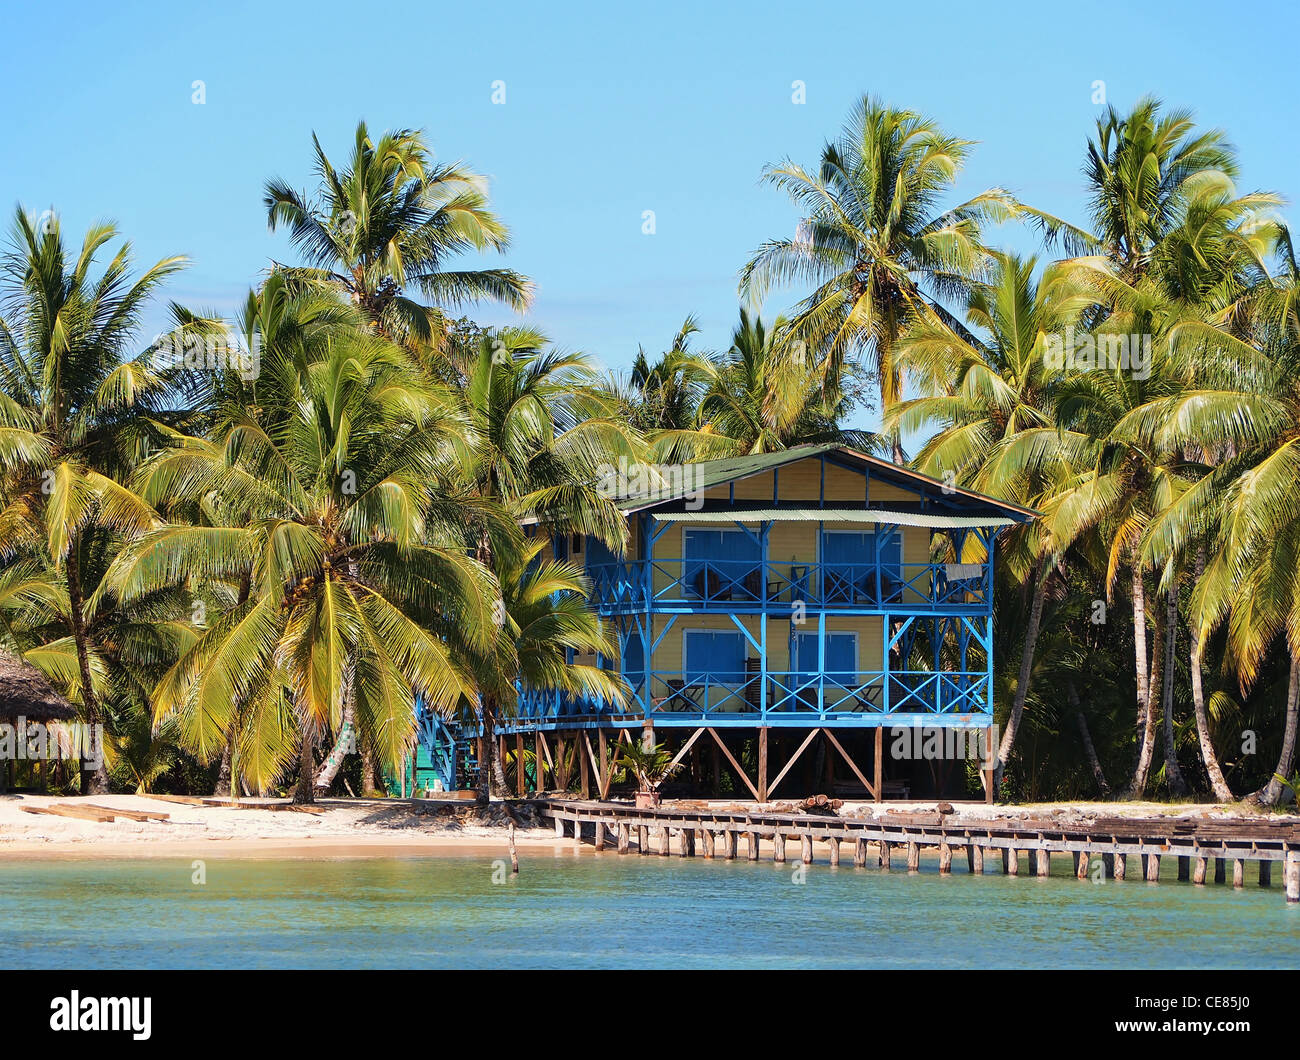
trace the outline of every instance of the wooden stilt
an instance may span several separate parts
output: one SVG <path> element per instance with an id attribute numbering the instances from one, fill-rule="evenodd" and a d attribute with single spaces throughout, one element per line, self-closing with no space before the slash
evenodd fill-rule
<path id="1" fill-rule="evenodd" d="M 1245 883 L 1244 859 L 1233 859 L 1233 887 L 1239 889 L 1244 887 Z"/>
<path id="2" fill-rule="evenodd" d="M 1258 885 L 1261 887 L 1267 887 L 1271 886 L 1271 874 L 1272 862 L 1261 860 L 1258 864 Z"/>
<path id="3" fill-rule="evenodd" d="M 712 859 L 715 855 L 715 838 L 711 829 L 706 828 L 700 831 L 700 835 L 702 839 L 703 856 L 707 859 Z"/>
<path id="4" fill-rule="evenodd" d="M 589 765 L 587 757 L 584 753 L 583 741 L 581 734 L 575 734 L 574 743 L 579 762 L 580 776 L 580 787 L 582 798 L 586 800 L 590 799 L 590 788 Z"/>
<path id="5" fill-rule="evenodd" d="M 554 821 L 556 837 L 562 839 L 565 835 L 565 828 L 563 819 L 557 816 Z"/>
<path id="6" fill-rule="evenodd" d="M 883 800 L 883 727 L 877 727 L 875 732 L 874 755 L 874 801 L 879 802 Z"/>
<path id="7" fill-rule="evenodd" d="M 838 838 L 833 837 L 828 840 L 829 848 L 829 864 L 833 866 L 838 866 L 840 862 L 840 842 Z"/>
<path id="8" fill-rule="evenodd" d="M 618 826 L 617 839 L 617 852 L 620 854 L 627 854 L 630 847 L 630 826 L 625 822 L 620 822 Z"/>
<path id="9" fill-rule="evenodd" d="M 1050 874 L 1050 851 L 1041 848 L 1036 851 L 1036 873 L 1038 877 L 1048 877 Z"/>
<path id="10" fill-rule="evenodd" d="M 747 835 L 747 859 L 751 861 L 757 861 L 759 857 L 760 838 L 758 833 L 750 831 Z"/>
<path id="11" fill-rule="evenodd" d="M 1011 876 L 1018 876 L 1019 852 L 1012 848 L 1007 848 L 1006 855 L 1007 856 L 1006 865 L 1007 874 Z"/>
<path id="12" fill-rule="evenodd" d="M 599 851 L 604 849 L 605 843 L 605 826 L 603 822 L 597 821 L 595 827 L 594 848 Z"/>
<path id="13" fill-rule="evenodd" d="M 670 849 L 671 835 L 670 829 L 665 825 L 660 829 L 659 838 L 659 847 L 658 852 L 660 856 L 669 856 L 671 851 Z"/>
<path id="14" fill-rule="evenodd" d="M 813 852 L 811 835 L 803 834 L 800 836 L 801 844 L 801 859 L 803 864 L 811 864 L 813 861 Z"/>
<path id="15" fill-rule="evenodd" d="M 907 845 L 907 870 L 911 872 L 919 870 L 919 844 L 910 841 Z"/>
<path id="16" fill-rule="evenodd" d="M 1187 881 L 1190 877 L 1190 857 L 1184 855 L 1178 857 L 1178 881 Z"/>
<path id="17" fill-rule="evenodd" d="M 966 859 L 967 861 L 968 874 L 974 874 L 975 849 L 975 845 L 968 842 L 965 848 Z"/>
<path id="18" fill-rule="evenodd" d="M 939 871 L 941 875 L 947 875 L 951 874 L 952 857 L 952 849 L 949 843 L 945 839 L 941 839 L 939 847 Z"/>
<path id="19" fill-rule="evenodd" d="M 854 864 L 857 868 L 866 866 L 867 850 L 867 843 L 865 839 L 859 837 L 854 840 Z"/>
<path id="20" fill-rule="evenodd" d="M 972 855 L 971 864 L 971 871 L 973 874 L 980 875 L 984 874 L 985 849 L 973 843 L 969 849 Z"/>
<path id="21" fill-rule="evenodd" d="M 1078 862 L 1076 868 L 1076 879 L 1087 879 L 1089 874 L 1089 868 L 1090 860 L 1088 851 L 1082 851 L 1079 855 Z"/>
<path id="22" fill-rule="evenodd" d="M 695 853 L 695 843 L 694 832 L 691 828 L 685 827 L 681 827 L 679 834 L 679 852 L 681 857 L 693 857 Z"/>
<path id="23" fill-rule="evenodd" d="M 1002 866 L 1004 875 L 1011 875 L 1012 853 L 1010 848 L 1004 847 L 1001 850 Z"/>
<path id="24" fill-rule="evenodd" d="M 1115 853 L 1113 856 L 1114 869 L 1113 867 L 1113 878 L 1117 881 L 1123 881 L 1126 876 L 1126 871 L 1127 855 L 1122 853 Z"/>
<path id="25" fill-rule="evenodd" d="M 516 732 L 515 760 L 516 778 L 516 790 L 519 798 L 523 798 L 527 792 L 527 777 L 524 759 L 524 737 L 522 732 Z"/>
<path id="26" fill-rule="evenodd" d="M 1158 882 L 1159 878 L 1160 864 L 1160 856 L 1156 854 L 1148 854 L 1146 857 L 1146 873 L 1145 877 L 1148 882 Z"/>
<path id="27" fill-rule="evenodd" d="M 891 859 L 892 843 L 881 841 L 878 845 L 880 863 L 880 867 L 884 870 L 888 871 L 891 867 Z"/>
<path id="28" fill-rule="evenodd" d="M 1114 879 L 1114 853 L 1106 853 L 1102 855 L 1103 865 L 1103 873 L 1105 879 Z"/>
<path id="29" fill-rule="evenodd" d="M 737 833 L 732 830 L 726 830 L 723 834 L 723 842 L 724 858 L 727 860 L 734 860 L 737 855 Z"/>
<path id="30" fill-rule="evenodd" d="M 597 779 L 601 800 L 608 800 L 609 785 L 612 778 L 608 763 L 608 753 L 606 733 L 602 727 L 598 732 L 599 756 L 599 768 L 600 774 Z"/>
<path id="31" fill-rule="evenodd" d="M 1300 902 L 1300 852 L 1292 850 L 1287 852 L 1284 864 L 1284 886 L 1287 903 Z"/>
<path id="32" fill-rule="evenodd" d="M 1215 884 L 1223 884 L 1226 879 L 1226 861 L 1222 858 L 1215 858 Z"/>
<path id="33" fill-rule="evenodd" d="M 639 854 L 644 855 L 649 854 L 649 844 L 648 842 L 649 830 L 648 826 L 642 825 L 637 825 L 637 836 L 638 850 Z"/>
<path id="34" fill-rule="evenodd" d="M 773 835 L 773 859 L 775 863 L 784 863 L 786 859 L 785 842 L 785 835 L 779 831 Z"/>
<path id="35" fill-rule="evenodd" d="M 758 738 L 758 777 L 757 786 L 759 803 L 766 802 L 768 798 L 768 727 L 759 727 Z"/>
<path id="36" fill-rule="evenodd" d="M 1208 868 L 1208 859 L 1202 856 L 1198 856 L 1193 859 L 1193 867 L 1192 882 L 1196 885 L 1203 886 L 1205 882 Z"/>

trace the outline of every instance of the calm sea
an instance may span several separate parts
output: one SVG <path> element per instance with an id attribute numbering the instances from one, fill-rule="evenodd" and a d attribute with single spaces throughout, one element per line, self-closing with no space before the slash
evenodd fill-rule
<path id="1" fill-rule="evenodd" d="M 1165 859 L 1166 882 L 1081 882 L 1064 873 L 1047 879 L 965 876 L 963 864 L 942 878 L 933 859 L 916 875 L 842 866 L 753 863 L 560 851 L 524 852 L 520 876 L 511 879 L 489 853 L 465 853 L 430 857 L 293 860 L 205 858 L 206 882 L 196 883 L 192 859 L 0 861 L 0 947 L 10 968 L 375 967 L 386 968 L 683 967 L 1083 967 L 1294 968 L 1300 966 L 1300 907 L 1286 905 L 1279 887 L 1257 888 L 1252 869 L 1246 890 L 1176 883 L 1175 859 Z"/>

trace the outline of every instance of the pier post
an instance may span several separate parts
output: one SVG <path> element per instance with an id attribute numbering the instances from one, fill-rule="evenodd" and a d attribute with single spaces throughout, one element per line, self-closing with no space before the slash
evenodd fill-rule
<path id="1" fill-rule="evenodd" d="M 565 836 L 565 828 L 563 819 L 560 816 L 556 815 L 554 819 L 555 830 L 556 838 L 563 839 Z"/>
<path id="2" fill-rule="evenodd" d="M 1188 881 L 1190 874 L 1190 857 L 1183 855 L 1178 857 L 1178 881 Z"/>
<path id="3" fill-rule="evenodd" d="M 659 837 L 659 847 L 658 852 L 660 856 L 670 856 L 671 851 L 670 847 L 671 835 L 670 830 L 666 824 L 661 827 Z"/>
<path id="4" fill-rule="evenodd" d="M 724 858 L 728 860 L 734 860 L 737 855 L 737 835 L 735 831 L 727 830 L 723 834 L 723 840 Z"/>
<path id="5" fill-rule="evenodd" d="M 1036 859 L 1037 863 L 1036 868 L 1038 877 L 1048 877 L 1050 874 L 1050 852 L 1045 848 L 1040 847 L 1036 852 Z"/>
<path id="6" fill-rule="evenodd" d="M 1245 883 L 1244 860 L 1236 857 L 1233 861 L 1233 888 L 1238 889 L 1243 888 Z"/>
<path id="7" fill-rule="evenodd" d="M 1226 861 L 1222 858 L 1215 858 L 1215 884 L 1224 884 L 1226 877 Z"/>
<path id="8" fill-rule="evenodd" d="M 595 833 L 593 841 L 594 849 L 598 851 L 603 850 L 605 845 L 605 826 L 603 821 L 597 820 L 595 824 Z"/>
<path id="9" fill-rule="evenodd" d="M 649 852 L 649 830 L 648 826 L 642 825 L 637 826 L 638 846 L 638 850 L 640 855 L 647 855 Z"/>
<path id="10" fill-rule="evenodd" d="M 828 840 L 829 848 L 829 864 L 833 866 L 838 866 L 840 862 L 840 841 L 837 837 L 832 837 Z"/>
<path id="11" fill-rule="evenodd" d="M 1019 855 L 1019 851 L 1012 847 L 1004 848 L 1004 870 L 1008 876 L 1018 876 Z"/>
<path id="12" fill-rule="evenodd" d="M 786 859 L 785 844 L 786 837 L 782 832 L 778 831 L 773 835 L 773 857 L 774 863 L 784 863 Z"/>
<path id="13" fill-rule="evenodd" d="M 1160 855 L 1156 854 L 1145 855 L 1146 861 L 1146 870 L 1145 877 L 1148 882 L 1158 882 L 1159 878 L 1160 864 Z"/>
<path id="14" fill-rule="evenodd" d="M 951 872 L 952 856 L 952 850 L 945 838 L 941 840 L 939 847 L 939 871 L 941 875 L 949 875 Z"/>
<path id="15" fill-rule="evenodd" d="M 687 827 L 682 827 L 679 832 L 679 855 L 682 857 L 690 857 L 694 856 L 695 850 L 695 840 L 693 830 Z"/>
<path id="16" fill-rule="evenodd" d="M 801 842 L 801 859 L 803 864 L 811 864 L 813 861 L 813 849 L 811 836 L 805 833 L 800 836 Z"/>
<path id="17" fill-rule="evenodd" d="M 1079 851 L 1076 869 L 1076 878 L 1082 880 L 1087 879 L 1089 874 L 1090 855 L 1088 851 Z"/>
<path id="18" fill-rule="evenodd" d="M 705 828 L 699 831 L 702 839 L 703 856 L 707 859 L 712 859 L 715 855 L 715 838 L 711 828 Z"/>
<path id="19" fill-rule="evenodd" d="M 759 851 L 760 837 L 757 832 L 749 832 L 747 835 L 747 858 L 751 861 L 757 861 L 759 858 Z"/>
<path id="20" fill-rule="evenodd" d="M 1208 867 L 1208 859 L 1202 856 L 1198 856 L 1194 860 L 1192 879 L 1193 885 L 1204 886 Z"/>
<path id="21" fill-rule="evenodd" d="M 919 870 L 919 844 L 910 841 L 907 845 L 907 871 L 914 872 Z"/>
<path id="22" fill-rule="evenodd" d="M 1300 851 L 1289 850 L 1286 854 L 1286 859 L 1284 865 L 1284 881 L 1286 901 L 1292 903 L 1300 902 Z"/>
<path id="23" fill-rule="evenodd" d="M 857 867 L 865 867 L 867 855 L 867 844 L 865 839 L 858 837 L 854 843 L 854 865 Z"/>
<path id="24" fill-rule="evenodd" d="M 878 845 L 880 864 L 881 868 L 887 871 L 891 869 L 891 853 L 892 847 L 890 843 L 882 840 Z"/>
<path id="25" fill-rule="evenodd" d="M 978 875 L 984 874 L 984 865 L 985 849 L 974 843 L 970 846 L 971 858 L 970 867 L 972 873 Z"/>
<path id="26" fill-rule="evenodd" d="M 1271 886 L 1271 871 L 1272 861 L 1262 860 L 1258 864 L 1258 885 L 1261 887 L 1267 887 Z"/>
<path id="27" fill-rule="evenodd" d="M 1102 855 L 1103 863 L 1103 868 L 1104 878 L 1109 879 L 1114 879 L 1114 853 L 1105 853 Z"/>
<path id="28" fill-rule="evenodd" d="M 620 854 L 627 854 L 630 846 L 630 826 L 625 822 L 620 822 L 618 826 L 617 839 L 617 852 Z"/>
<path id="29" fill-rule="evenodd" d="M 1117 852 L 1113 856 L 1113 878 L 1117 881 L 1123 881 L 1126 876 L 1127 855 L 1123 853 Z"/>
<path id="30" fill-rule="evenodd" d="M 973 842 L 967 842 L 965 849 L 965 853 L 967 862 L 968 874 L 974 874 L 975 847 Z"/>

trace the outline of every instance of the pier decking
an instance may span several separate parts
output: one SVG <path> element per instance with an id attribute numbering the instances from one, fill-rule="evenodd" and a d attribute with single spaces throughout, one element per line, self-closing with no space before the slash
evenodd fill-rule
<path id="1" fill-rule="evenodd" d="M 748 860 L 759 860 L 760 842 L 771 843 L 773 861 L 785 862 L 787 841 L 798 842 L 800 861 L 812 864 L 818 844 L 824 844 L 829 865 L 840 864 L 840 843 L 853 843 L 853 865 L 866 866 L 869 844 L 877 845 L 876 864 L 891 869 L 895 853 L 904 854 L 908 870 L 918 869 L 921 848 L 938 848 L 940 874 L 950 874 L 954 851 L 964 851 L 969 873 L 982 875 L 988 862 L 1000 857 L 1004 874 L 1018 876 L 1022 854 L 1026 859 L 1026 875 L 1048 876 L 1052 854 L 1070 854 L 1075 875 L 1081 879 L 1103 873 L 1106 879 L 1125 880 L 1130 856 L 1140 857 L 1140 878 L 1158 882 L 1161 857 L 1178 857 L 1179 879 L 1203 885 L 1213 861 L 1215 882 L 1224 882 L 1230 862 L 1234 887 L 1245 886 L 1245 863 L 1256 862 L 1259 886 L 1271 886 L 1273 863 L 1282 863 L 1286 901 L 1300 903 L 1300 825 L 1290 821 L 1115 817 L 1086 820 L 970 818 L 934 813 L 891 813 L 873 818 L 738 810 L 673 808 L 641 809 L 627 804 L 561 800 L 535 800 L 543 816 L 554 820 L 557 836 L 571 835 L 580 842 L 589 833 L 597 850 L 611 842 L 620 854 L 629 853 L 634 841 L 640 854 L 672 854 L 674 834 L 679 855 L 736 858 L 742 835 Z"/>

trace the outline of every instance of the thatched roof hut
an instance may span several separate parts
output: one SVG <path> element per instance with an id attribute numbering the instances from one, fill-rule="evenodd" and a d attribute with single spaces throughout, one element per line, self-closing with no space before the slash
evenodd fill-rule
<path id="1" fill-rule="evenodd" d="M 36 722 L 69 721 L 77 717 L 76 709 L 55 689 L 41 672 L 11 652 L 0 650 L 0 719 L 13 719 L 21 716 Z"/>

